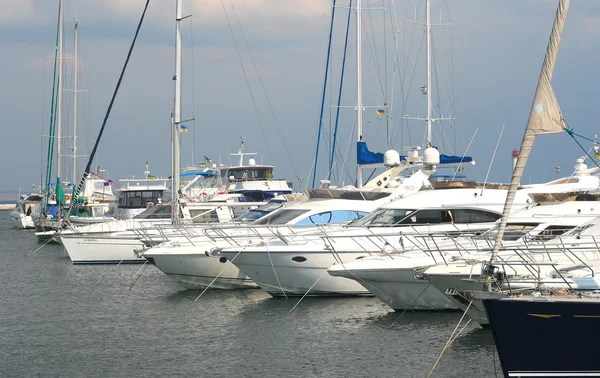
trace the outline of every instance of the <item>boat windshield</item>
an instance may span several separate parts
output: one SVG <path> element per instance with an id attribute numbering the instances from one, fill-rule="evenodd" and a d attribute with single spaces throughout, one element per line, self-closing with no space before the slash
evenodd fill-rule
<path id="1" fill-rule="evenodd" d="M 158 203 L 161 198 L 163 194 L 163 190 L 129 190 L 120 192 L 118 203 L 119 208 L 145 208 Z"/>
<path id="2" fill-rule="evenodd" d="M 227 178 L 231 181 L 243 181 L 266 180 L 272 178 L 273 174 L 273 167 L 243 167 L 241 168 L 232 168 L 227 171 Z"/>
<path id="3" fill-rule="evenodd" d="M 503 237 L 503 241 L 514 241 L 518 240 L 529 233 L 539 225 L 539 223 L 508 223 L 506 226 Z M 480 237 L 484 239 L 494 240 L 497 234 L 499 226 L 497 224 L 496 226 L 482 234 Z"/>
<path id="4" fill-rule="evenodd" d="M 415 212 L 415 210 L 403 209 L 380 209 L 372 212 L 357 220 L 352 222 L 350 226 L 356 226 L 360 227 L 369 226 L 394 225 L 399 223 L 409 215 Z"/>
<path id="5" fill-rule="evenodd" d="M 138 219 L 163 219 L 170 218 L 171 214 L 171 204 L 160 204 L 162 205 L 157 205 L 150 207 L 141 213 L 134 216 L 133 218 Z"/>
<path id="6" fill-rule="evenodd" d="M 281 209 L 270 214 L 254 222 L 253 224 L 260 225 L 283 225 L 305 213 L 310 211 L 307 209 Z"/>
<path id="7" fill-rule="evenodd" d="M 259 219 L 276 210 L 282 207 L 284 203 L 282 202 L 271 202 L 257 208 L 252 209 L 238 217 L 235 221 L 247 223 L 252 222 Z"/>

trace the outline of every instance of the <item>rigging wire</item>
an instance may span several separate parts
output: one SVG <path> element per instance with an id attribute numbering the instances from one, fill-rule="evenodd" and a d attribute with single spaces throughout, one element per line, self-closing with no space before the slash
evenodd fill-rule
<path id="1" fill-rule="evenodd" d="M 54 60 L 53 77 L 52 92 L 50 116 L 49 136 L 47 153 L 46 178 L 42 192 L 46 195 L 43 196 L 44 208 L 47 204 L 47 201 L 50 188 L 50 184 L 52 175 L 53 164 L 52 160 L 54 153 L 54 139 L 55 125 L 56 121 L 55 118 L 57 107 L 56 101 L 57 87 L 57 63 L 58 55 L 59 33 L 59 27 L 57 27 L 55 49 Z M 62 5 L 59 1 L 58 17 L 57 26 L 60 21 L 61 7 Z M 41 210 L 45 213 L 45 208 Z"/>
<path id="2" fill-rule="evenodd" d="M 321 102 L 319 119 L 316 148 L 315 155 L 313 176 L 312 181 L 312 188 L 314 188 L 317 174 L 318 156 L 319 155 L 320 139 L 323 123 L 323 116 L 325 105 L 325 99 L 327 90 L 327 86 L 329 71 L 331 54 L 332 36 L 334 28 L 335 12 L 336 4 L 336 0 L 333 0 L 332 5 L 332 9 L 328 43 L 324 76 L 323 83 Z"/>
<path id="3" fill-rule="evenodd" d="M 334 163 L 334 159 L 336 148 L 337 136 L 341 106 L 341 103 L 343 87 L 345 72 L 346 61 L 350 27 L 352 18 L 351 19 L 352 9 L 352 0 L 349 0 L 348 14 L 346 26 L 346 32 L 343 52 L 342 59 L 342 63 L 340 77 L 340 82 L 338 94 L 338 98 L 336 111 L 335 122 L 335 126 L 332 138 L 332 148 L 328 175 L 331 181 L 331 177 L 330 175 L 333 170 Z"/>
<path id="4" fill-rule="evenodd" d="M 192 98 L 191 114 L 192 128 L 192 143 L 191 150 L 192 160 L 191 164 L 193 168 L 196 163 L 195 156 L 196 134 L 196 124 L 195 101 L 195 89 L 196 85 L 195 76 L 195 64 L 194 62 L 195 48 L 193 36 L 193 26 L 194 22 L 192 17 L 192 22 L 190 22 L 190 29 L 191 61 L 191 78 L 192 86 L 191 84 Z M 193 10 L 193 5 L 192 0 L 189 0 L 189 8 Z"/>
<path id="5" fill-rule="evenodd" d="M 300 182 L 302 178 L 299 176 L 292 158 L 287 144 L 278 121 L 275 115 L 270 99 L 268 95 L 252 53 L 250 49 L 244 32 L 238 17 L 234 6 L 231 0 L 229 0 L 232 9 L 237 23 L 240 30 L 251 60 L 257 75 L 260 85 L 262 89 L 275 124 L 280 135 L 283 144 L 286 151 L 293 170 L 297 180 Z"/>
<path id="6" fill-rule="evenodd" d="M 254 94 L 250 85 L 249 79 L 245 68 L 243 62 L 240 51 L 238 47 L 234 32 L 230 21 L 229 16 L 225 7 L 224 0 L 221 0 L 221 3 L 228 26 L 236 51 L 238 58 L 245 80 L 248 89 L 250 94 L 251 100 L 253 104 L 256 115 L 265 144 L 270 158 L 273 159 L 269 143 L 268 142 L 261 117 L 258 108 Z"/>
<path id="7" fill-rule="evenodd" d="M 71 199 L 71 207 L 76 203 L 78 194 L 82 189 L 87 176 L 89 172 L 100 141 L 104 131 L 114 103 L 128 65 L 130 59 L 145 16 L 150 2 L 150 0 L 146 0 L 142 15 L 137 26 L 133 40 L 130 47 L 123 67 L 115 89 L 110 102 L 97 138 L 91 153 L 83 175 Z"/>

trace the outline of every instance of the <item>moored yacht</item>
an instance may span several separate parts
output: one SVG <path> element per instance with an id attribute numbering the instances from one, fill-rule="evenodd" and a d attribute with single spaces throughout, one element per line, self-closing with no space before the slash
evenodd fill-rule
<path id="1" fill-rule="evenodd" d="M 252 243 L 256 243 L 276 237 L 284 238 L 298 237 L 316 227 L 333 227 L 348 223 L 365 215 L 376 206 L 370 201 L 323 199 L 292 203 L 249 224 L 208 228 L 198 237 L 174 237 L 167 242 L 143 252 L 143 256 L 170 277 L 188 289 L 203 289 L 209 287 L 217 289 L 228 289 L 250 287 L 257 287 L 253 282 L 225 257 L 211 255 L 215 249 L 236 245 L 243 247 Z"/>
<path id="2" fill-rule="evenodd" d="M 26 229 L 35 228 L 34 223 L 32 218 L 32 214 L 36 212 L 41 204 L 42 196 L 37 193 L 30 193 L 32 194 L 21 195 L 14 209 L 10 210 L 10 215 L 13 222 L 16 227 Z"/>
<path id="3" fill-rule="evenodd" d="M 219 253 L 231 260 L 236 257 L 232 262 L 272 296 L 331 295 L 359 295 L 370 294 L 369 290 L 356 281 L 328 275 L 326 270 L 335 263 L 342 264 L 365 257 L 412 247 L 418 249 L 419 241 L 406 235 L 418 235 L 434 233 L 446 233 L 449 238 L 466 232 L 478 234 L 492 227 L 498 218 L 506 194 L 506 190 L 490 189 L 483 192 L 479 189 L 443 189 L 418 192 L 382 206 L 363 218 L 342 229 L 333 232 L 315 233 L 297 238 L 274 239 L 261 245 L 225 248 Z M 518 201 L 522 207 L 528 206 L 524 193 Z"/>

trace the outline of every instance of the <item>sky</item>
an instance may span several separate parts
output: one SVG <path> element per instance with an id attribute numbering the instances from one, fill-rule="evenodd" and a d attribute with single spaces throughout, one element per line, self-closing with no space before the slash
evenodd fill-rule
<path id="1" fill-rule="evenodd" d="M 247 152 L 258 152 L 258 162 L 276 165 L 276 178 L 287 178 L 297 190 L 311 182 L 332 12 L 331 0 L 183 0 L 184 14 L 193 16 L 183 21 L 183 115 L 190 131 L 182 135 L 182 166 L 189 166 L 207 156 L 215 162 L 229 163 L 229 154 L 238 150 L 240 137 L 245 137 Z M 448 154 L 473 156 L 478 164 L 463 171 L 470 179 L 485 180 L 502 128 L 505 124 L 488 182 L 509 182 L 512 150 L 519 147 L 527 120 L 558 0 L 432 0 L 433 21 L 444 25 L 434 27 L 435 112 L 456 118 L 435 127 L 434 144 Z M 26 190 L 40 183 L 46 165 L 45 146 L 47 142 L 58 0 L 0 0 L 0 51 L 2 135 L 0 191 Z M 153 176 L 170 176 L 170 116 L 173 104 L 175 1 L 152 0 L 92 167 L 100 166 L 111 179 L 142 177 L 146 160 Z M 370 149 L 383 152 L 389 147 L 423 146 L 424 122 L 402 120 L 403 113 L 416 118 L 425 115 L 425 98 L 420 87 L 425 84 L 423 26 L 405 20 L 424 20 L 424 0 L 363 0 L 363 36 L 364 137 Z M 65 81 L 64 134 L 72 135 L 73 20 L 79 21 L 79 86 L 84 92 L 78 93 L 78 154 L 88 154 L 97 136 L 145 2 L 141 0 L 65 0 Z M 553 82 L 554 89 L 567 124 L 577 133 L 593 139 L 598 130 L 594 112 L 599 105 L 600 79 L 596 69 L 600 58 L 600 3 L 590 0 L 572 0 Z M 356 128 L 356 24 L 352 14 L 344 79 L 340 78 L 349 0 L 338 0 L 336 9 L 317 180 L 327 176 L 339 86 L 343 82 L 335 164 L 331 178 L 341 184 L 354 181 Z M 565 133 L 537 137 L 522 183 L 542 182 L 558 177 L 554 167 L 561 166 L 561 176 L 570 174 L 577 158 L 585 152 Z M 377 115 L 375 109 L 387 105 L 385 116 Z M 78 168 L 84 168 L 88 157 L 78 158 Z M 591 141 L 579 140 L 585 149 L 591 148 Z M 64 147 L 68 151 L 73 140 L 65 138 Z M 392 117 L 388 139 L 388 117 Z"/>

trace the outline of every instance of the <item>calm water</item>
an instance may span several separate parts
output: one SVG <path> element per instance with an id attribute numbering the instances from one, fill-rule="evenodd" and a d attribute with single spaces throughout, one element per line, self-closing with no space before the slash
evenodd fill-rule
<path id="1" fill-rule="evenodd" d="M 51 245 L 30 256 L 25 253 L 39 247 L 33 232 L 13 229 L 7 212 L 0 212 L 0 376 L 118 377 L 122 376 L 271 377 L 426 377 L 460 317 L 461 313 L 409 313 L 399 316 L 374 298 L 326 299 L 304 299 L 293 313 L 287 314 L 297 300 L 273 299 L 259 290 L 225 291 L 208 291 L 198 302 L 194 301 L 199 292 L 185 291 L 152 266 L 148 267 L 130 290 L 139 266 L 73 266 L 60 247 Z M 442 377 L 488 377 L 501 376 L 490 332 L 469 325 L 442 358 L 433 376 Z"/>

